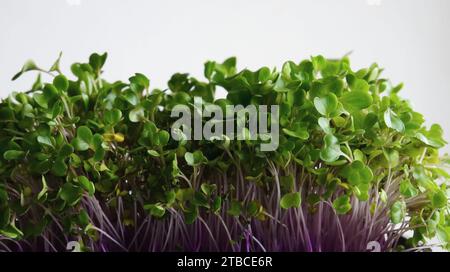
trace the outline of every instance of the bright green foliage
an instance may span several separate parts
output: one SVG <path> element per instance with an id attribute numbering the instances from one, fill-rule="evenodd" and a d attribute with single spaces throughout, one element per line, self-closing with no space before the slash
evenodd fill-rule
<path id="1" fill-rule="evenodd" d="M 244 223 L 253 220 L 264 220 L 274 210 L 279 216 L 305 207 L 304 211 L 315 212 L 315 205 L 323 201 L 340 216 L 346 217 L 355 210 L 351 205 L 369 202 L 372 212 L 390 219 L 391 224 L 406 223 L 416 232 L 411 244 L 416 245 L 437 235 L 447 247 L 450 242 L 450 221 L 446 166 L 439 156 L 439 149 L 445 145 L 441 127 L 436 124 L 426 129 L 423 116 L 398 95 L 402 85 L 390 86 L 389 81 L 381 77 L 377 64 L 357 71 L 352 70 L 348 57 L 330 61 L 319 55 L 300 62 L 286 62 L 280 71 L 266 67 L 253 71 L 246 69 L 238 71 L 235 58 L 229 58 L 222 63 L 210 61 L 205 64 L 204 81 L 179 72 L 168 80 L 168 88 L 150 90 L 150 81 L 145 75 L 137 73 L 126 82 L 105 80 L 101 76 L 107 55 L 92 54 L 87 63 L 76 63 L 71 66 L 72 75 L 60 74 L 59 59 L 48 72 L 29 60 L 13 79 L 29 71 L 45 72 L 56 75 L 50 83 L 44 83 L 39 75 L 30 92 L 12 93 L 0 103 L 0 235 L 18 239 L 39 234 L 45 227 L 31 232 L 26 228 L 29 218 L 62 218 L 69 222 L 67 233 L 73 236 L 88 235 L 86 226 L 89 222 L 86 214 L 78 216 L 84 200 L 94 196 L 105 205 L 115 208 L 120 198 L 128 224 L 133 213 L 145 210 L 149 215 L 162 220 L 176 210 L 188 224 L 196 222 L 202 214 L 228 215 Z M 175 119 L 170 116 L 170 109 L 180 104 L 193 108 L 193 96 L 200 96 L 204 102 L 222 106 L 229 105 L 280 105 L 280 145 L 275 152 L 262 152 L 259 147 L 263 140 L 239 141 L 223 137 L 219 140 L 175 141 L 170 136 L 170 129 Z M 236 198 L 240 185 L 252 183 L 259 196 L 272 195 L 281 209 L 275 209 L 262 199 Z M 225 99 L 214 99 L 216 86 L 228 91 Z M 225 175 L 229 184 L 223 188 L 215 184 Z M 430 228 L 414 227 L 429 224 Z M 135 210 L 134 201 L 141 205 Z"/>

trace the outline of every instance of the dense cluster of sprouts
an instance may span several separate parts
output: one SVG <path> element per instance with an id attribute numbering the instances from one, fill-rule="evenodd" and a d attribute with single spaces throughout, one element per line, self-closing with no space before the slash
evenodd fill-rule
<path id="1" fill-rule="evenodd" d="M 370 242 L 377 242 L 383 251 L 425 249 L 427 240 L 437 237 L 444 248 L 448 248 L 450 240 L 450 217 L 448 199 L 446 164 L 448 159 L 439 157 L 439 149 L 445 145 L 439 125 L 425 128 L 423 117 L 398 95 L 402 85 L 392 86 L 389 81 L 380 77 L 381 69 L 375 64 L 366 69 L 352 71 L 348 58 L 329 60 L 319 56 L 297 63 L 287 61 L 279 72 L 265 67 L 255 71 L 236 71 L 236 59 L 230 58 L 223 63 L 207 62 L 204 69 L 205 82 L 181 73 L 172 76 L 165 90 L 150 89 L 148 77 L 137 73 L 126 82 L 109 82 L 101 77 L 106 55 L 92 54 L 87 63 L 76 63 L 71 66 L 73 77 L 69 78 L 61 73 L 58 59 L 48 71 L 29 60 L 13 80 L 29 70 L 40 73 L 29 91 L 11 94 L 0 103 L 0 251 L 64 251 L 69 241 L 78 241 L 83 251 L 366 251 Z M 204 106 L 214 104 L 223 108 L 229 105 L 279 105 L 279 148 L 268 153 L 259 149 L 265 138 L 232 140 L 225 136 L 213 139 L 175 141 L 170 135 L 174 118 L 169 114 L 176 105 L 186 105 L 194 110 L 193 97 L 201 97 Z M 214 99 L 217 85 L 228 91 L 225 99 Z M 41 73 L 52 77 L 52 83 L 42 83 Z M 406 232 L 413 232 L 410 238 L 403 237 Z"/>

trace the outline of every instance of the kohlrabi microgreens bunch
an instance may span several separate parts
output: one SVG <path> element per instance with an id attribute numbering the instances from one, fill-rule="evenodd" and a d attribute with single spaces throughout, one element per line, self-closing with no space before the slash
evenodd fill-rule
<path id="1" fill-rule="evenodd" d="M 439 158 L 438 150 L 446 144 L 439 124 L 425 129 L 423 116 L 398 95 L 402 85 L 392 87 L 388 80 L 379 77 L 382 70 L 375 64 L 366 69 L 352 71 L 347 57 L 337 60 L 328 60 L 319 55 L 298 63 L 287 61 L 279 72 L 265 67 L 255 71 L 237 71 L 235 57 L 222 63 L 210 62 L 205 63 L 204 82 L 179 72 L 172 76 L 165 90 L 150 89 L 149 79 L 142 74 L 135 74 L 126 82 L 109 82 L 101 77 L 107 54 L 92 54 L 87 63 L 76 63 L 71 66 L 72 76 L 61 74 L 58 59 L 48 71 L 29 60 L 14 79 L 29 71 L 38 71 L 38 77 L 30 90 L 9 95 L 0 103 L 0 249 L 8 251 L 64 251 L 68 242 L 75 241 L 86 251 L 364 251 L 375 242 L 384 251 L 426 249 L 428 239 L 438 237 L 443 247 L 450 248 L 450 222 L 447 183 L 449 176 L 444 169 L 446 161 Z M 263 152 L 259 146 L 266 140 L 236 140 L 225 136 L 213 139 L 177 141 L 171 137 L 171 127 L 176 120 L 169 114 L 176 105 L 185 105 L 194 110 L 193 97 L 200 97 L 205 106 L 247 105 L 279 105 L 279 146 L 275 151 Z M 218 85 L 227 91 L 226 99 L 214 99 Z M 40 74 L 53 77 L 51 82 L 43 83 Z M 409 239 L 403 235 L 410 231 L 414 234 Z"/>

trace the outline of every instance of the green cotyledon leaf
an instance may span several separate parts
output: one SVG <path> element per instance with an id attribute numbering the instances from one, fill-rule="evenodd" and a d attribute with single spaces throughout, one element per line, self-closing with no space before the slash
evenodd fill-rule
<path id="1" fill-rule="evenodd" d="M 316 97 L 314 100 L 314 104 L 317 111 L 321 114 L 325 116 L 330 116 L 337 110 L 338 106 L 338 100 L 335 94 L 331 93 L 329 93 L 321 97 Z"/>
<path id="2" fill-rule="evenodd" d="M 351 185 L 357 186 L 363 184 L 367 184 L 371 182 L 373 178 L 373 174 L 371 169 L 362 162 L 358 160 L 357 160 L 343 168 L 340 174 L 348 180 Z"/>
<path id="3" fill-rule="evenodd" d="M 324 145 L 320 152 L 320 157 L 323 161 L 328 162 L 333 162 L 337 160 L 342 155 L 342 151 L 341 151 L 338 139 L 334 136 L 330 134 L 326 134 L 324 138 Z"/>
<path id="4" fill-rule="evenodd" d="M 337 214 L 344 214 L 348 213 L 351 209 L 350 197 L 346 195 L 344 195 L 337 198 L 333 201 L 333 206 L 336 211 Z"/>
<path id="5" fill-rule="evenodd" d="M 296 208 L 300 207 L 301 202 L 301 198 L 300 193 L 296 192 L 292 193 L 289 193 L 283 196 L 280 201 L 280 205 L 283 209 Z"/>
<path id="6" fill-rule="evenodd" d="M 67 91 L 67 90 L 69 87 L 69 83 L 67 79 L 64 75 L 60 74 L 61 75 L 57 75 L 53 80 L 53 85 L 60 91 Z"/>
<path id="7" fill-rule="evenodd" d="M 399 118 L 395 112 L 390 109 L 387 109 L 384 114 L 384 119 L 386 126 L 395 130 L 401 133 L 404 132 L 405 128 L 404 124 L 400 118 Z"/>
<path id="8" fill-rule="evenodd" d="M 340 99 L 340 100 L 346 109 L 350 111 L 360 110 L 364 109 L 368 107 L 372 104 L 373 99 L 369 92 L 365 91 L 349 91 L 351 92 L 346 92 Z"/>
<path id="9" fill-rule="evenodd" d="M 207 161 L 206 157 L 204 157 L 203 153 L 200 151 L 196 151 L 192 153 L 190 152 L 186 152 L 184 157 L 188 165 L 192 166 L 196 166 L 201 164 Z"/>
<path id="10" fill-rule="evenodd" d="M 73 139 L 72 144 L 76 150 L 81 151 L 83 151 L 88 150 L 93 141 L 93 135 L 89 127 L 85 126 L 81 126 L 77 128 L 77 137 Z"/>
<path id="11" fill-rule="evenodd" d="M 405 216 L 406 210 L 406 205 L 404 201 L 396 201 L 392 206 L 390 209 L 390 216 L 393 223 L 397 224 L 402 222 Z"/>

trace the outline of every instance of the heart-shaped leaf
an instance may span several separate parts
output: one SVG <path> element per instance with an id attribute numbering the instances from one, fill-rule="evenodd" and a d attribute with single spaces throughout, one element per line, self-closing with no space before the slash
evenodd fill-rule
<path id="1" fill-rule="evenodd" d="M 121 119 L 122 115 L 122 112 L 118 109 L 111 109 L 113 110 L 109 110 L 104 113 L 105 122 L 110 125 L 114 125 L 118 123 Z"/>
<path id="2" fill-rule="evenodd" d="M 86 126 L 80 126 L 77 130 L 77 136 L 72 142 L 72 144 L 76 150 L 80 151 L 84 151 L 88 150 L 93 140 L 93 135 L 90 129 Z"/>
<path id="3" fill-rule="evenodd" d="M 332 162 L 336 161 L 342 155 L 342 151 L 341 151 L 338 139 L 334 136 L 330 134 L 326 134 L 324 138 L 324 146 L 321 150 L 320 153 L 320 157 L 323 161 L 331 163 Z"/>
<path id="4" fill-rule="evenodd" d="M 236 217 L 240 215 L 242 210 L 242 206 L 241 202 L 240 202 L 236 200 L 232 200 L 229 208 L 227 212 L 229 214 Z"/>
<path id="5" fill-rule="evenodd" d="M 346 195 L 344 195 L 337 198 L 333 201 L 333 206 L 337 214 L 344 214 L 348 213 L 351 209 L 352 207 L 350 201 L 350 197 Z"/>
<path id="6" fill-rule="evenodd" d="M 54 163 L 51 170 L 54 175 L 61 177 L 66 175 L 67 173 L 68 168 L 66 162 L 65 164 L 64 158 L 57 158 Z"/>
<path id="7" fill-rule="evenodd" d="M 296 192 L 292 192 L 294 193 L 290 193 L 286 194 L 282 197 L 280 201 L 280 205 L 283 209 L 296 208 L 300 207 L 301 201 L 301 197 L 300 193 Z"/>
<path id="8" fill-rule="evenodd" d="M 129 120 L 132 122 L 139 122 L 145 119 L 145 113 L 143 108 L 139 106 L 135 108 L 129 112 Z"/>
<path id="9" fill-rule="evenodd" d="M 394 112 L 389 108 L 385 111 L 384 115 L 384 119 L 386 126 L 395 130 L 399 132 L 404 132 L 405 128 L 404 124 L 400 118 L 399 118 L 395 112 Z"/>
<path id="10" fill-rule="evenodd" d="M 202 152 L 197 150 L 193 153 L 189 152 L 186 152 L 184 157 L 188 165 L 193 166 L 197 166 L 203 163 L 207 162 L 207 160 L 204 156 Z"/>
<path id="11" fill-rule="evenodd" d="M 69 83 L 67 79 L 64 75 L 60 74 L 62 75 L 57 75 L 53 80 L 53 84 L 58 90 L 62 92 L 67 91 L 67 90 L 69 87 Z"/>
<path id="12" fill-rule="evenodd" d="M 372 104 L 373 99 L 371 95 L 368 92 L 364 91 L 350 91 L 352 92 L 347 92 L 339 99 L 347 110 L 352 111 L 364 109 L 368 107 Z"/>
<path id="13" fill-rule="evenodd" d="M 321 97 L 317 97 L 314 99 L 314 103 L 315 107 L 319 113 L 325 116 L 330 116 L 337 110 L 338 106 L 338 100 L 335 94 L 333 93 L 329 93 Z"/>

